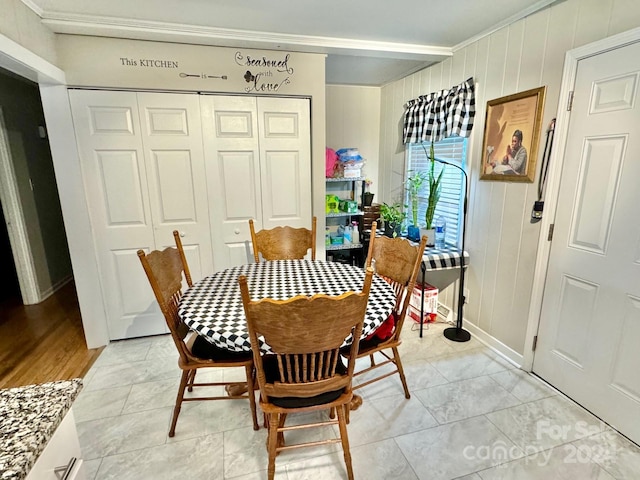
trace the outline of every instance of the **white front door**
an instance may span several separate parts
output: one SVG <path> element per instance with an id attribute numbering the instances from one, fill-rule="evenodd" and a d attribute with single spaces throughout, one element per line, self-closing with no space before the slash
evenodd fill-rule
<path id="1" fill-rule="evenodd" d="M 640 97 L 640 44 L 636 43 L 581 60 L 578 66 L 564 161 L 543 303 L 533 367 L 534 372 L 636 442 L 640 442 L 640 276 L 640 223 L 638 209 L 640 202 Z"/>
<path id="2" fill-rule="evenodd" d="M 310 119 L 309 100 L 295 99 L 207 95 L 201 97 L 203 129 L 214 257 L 214 267 L 216 271 L 253 261 L 250 245 L 249 219 L 254 219 L 257 230 L 282 225 L 311 228 L 311 188 Z"/>
<path id="3" fill-rule="evenodd" d="M 177 229 L 183 233 L 190 267 L 195 280 L 213 271 L 200 121 L 197 95 L 69 90 L 70 97 L 93 233 L 96 243 L 110 340 L 164 333 L 168 331 L 136 253 L 138 249 L 151 250 L 173 245 L 172 229 Z"/>

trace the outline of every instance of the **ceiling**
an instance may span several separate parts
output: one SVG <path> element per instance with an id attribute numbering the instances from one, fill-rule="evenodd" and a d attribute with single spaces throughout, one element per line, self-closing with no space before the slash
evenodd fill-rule
<path id="1" fill-rule="evenodd" d="M 260 49 L 273 49 L 327 54 L 326 84 L 381 86 L 445 59 L 467 44 L 499 28 L 559 0 L 257 0 L 21 0 L 40 16 L 43 22 L 54 32 Z"/>

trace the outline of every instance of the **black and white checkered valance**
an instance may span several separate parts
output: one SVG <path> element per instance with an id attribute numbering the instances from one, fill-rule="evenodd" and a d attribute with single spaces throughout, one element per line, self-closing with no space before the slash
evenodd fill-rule
<path id="1" fill-rule="evenodd" d="M 406 103 L 405 108 L 403 135 L 403 143 L 437 142 L 451 136 L 469 137 L 472 129 L 475 112 L 475 85 L 472 77 L 461 84 L 451 88 L 421 96 Z"/>

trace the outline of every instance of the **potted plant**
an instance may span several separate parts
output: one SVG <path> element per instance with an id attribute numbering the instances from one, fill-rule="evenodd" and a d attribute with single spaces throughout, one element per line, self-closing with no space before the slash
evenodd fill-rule
<path id="1" fill-rule="evenodd" d="M 380 213 L 381 217 L 384 221 L 385 230 L 384 231 L 384 235 L 389 237 L 394 238 L 400 235 L 402 224 L 406 217 L 406 215 L 401 204 L 396 202 L 392 205 L 388 205 L 387 203 L 383 203 L 380 208 Z"/>
<path id="2" fill-rule="evenodd" d="M 427 245 L 432 246 L 435 244 L 435 231 L 433 223 L 436 205 L 440 197 L 441 189 L 441 181 L 444 170 L 444 164 L 437 178 L 435 175 L 435 158 L 433 142 L 432 141 L 430 148 L 429 157 L 431 165 L 428 174 L 429 195 L 425 217 L 425 221 L 426 231 L 421 233 L 428 236 Z"/>
<path id="3" fill-rule="evenodd" d="M 410 240 L 419 241 L 420 237 L 420 229 L 418 223 L 418 214 L 419 194 L 423 184 L 427 180 L 428 176 L 426 172 L 418 171 L 408 177 L 406 183 L 406 187 L 408 191 L 410 204 L 411 204 L 412 224 L 408 226 L 407 236 Z"/>
<path id="4" fill-rule="evenodd" d="M 365 181 L 365 191 L 363 195 L 363 202 L 364 206 L 371 206 L 373 201 L 374 195 L 374 194 L 369 191 L 370 187 L 372 184 L 372 180 L 367 178 Z"/>

